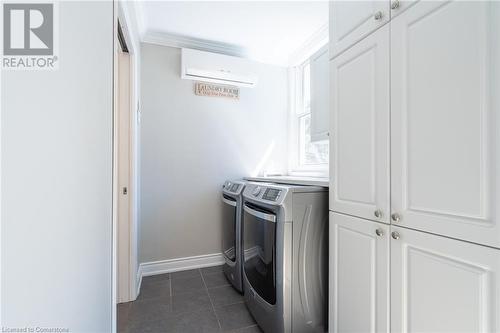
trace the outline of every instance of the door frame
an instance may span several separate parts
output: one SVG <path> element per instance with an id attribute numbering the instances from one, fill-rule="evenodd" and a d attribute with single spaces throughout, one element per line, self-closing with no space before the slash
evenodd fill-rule
<path id="1" fill-rule="evenodd" d="M 138 77 L 138 53 L 137 46 L 133 43 L 130 24 L 130 20 L 125 4 L 121 1 L 115 1 L 115 13 L 113 22 L 114 30 L 114 76 L 113 80 L 114 84 L 113 129 L 113 240 L 112 249 L 113 253 L 112 278 L 113 333 L 116 331 L 116 306 L 118 302 L 118 264 L 120 260 L 127 260 L 129 269 L 128 279 L 129 285 L 129 293 L 124 302 L 132 301 L 137 298 L 138 290 L 138 209 L 138 156 L 139 110 L 137 81 Z M 129 134 L 130 149 L 129 154 L 129 180 L 128 184 L 129 208 L 129 233 L 127 251 L 118 252 L 118 230 L 119 226 L 118 215 L 118 201 L 121 191 L 118 181 L 118 138 L 119 130 L 118 75 L 118 60 L 120 44 L 118 37 L 118 26 L 120 26 L 124 42 L 127 46 L 129 57 L 130 111 Z"/>

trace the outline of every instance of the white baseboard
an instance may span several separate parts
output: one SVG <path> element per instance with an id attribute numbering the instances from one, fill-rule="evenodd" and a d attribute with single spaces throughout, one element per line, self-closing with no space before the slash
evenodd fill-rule
<path id="1" fill-rule="evenodd" d="M 217 254 L 212 254 L 180 258 L 158 261 L 141 263 L 139 267 L 138 290 L 140 289 L 140 284 L 142 280 L 142 277 L 167 273 L 192 269 L 222 265 L 225 261 L 222 253 L 215 253 Z"/>
<path id="2" fill-rule="evenodd" d="M 136 283 L 137 283 L 136 288 L 136 299 L 139 295 L 142 282 L 142 277 L 143 277 L 142 273 L 142 269 L 141 265 L 139 265 L 137 274 Z"/>

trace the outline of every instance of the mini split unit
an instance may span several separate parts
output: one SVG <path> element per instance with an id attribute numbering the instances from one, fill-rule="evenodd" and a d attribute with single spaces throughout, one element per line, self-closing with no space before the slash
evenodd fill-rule
<path id="1" fill-rule="evenodd" d="M 251 73 L 253 66 L 252 62 L 242 58 L 201 51 L 190 49 L 182 49 L 182 55 L 181 78 L 191 80 L 216 83 L 244 87 L 254 87 L 258 80 L 257 75 Z"/>

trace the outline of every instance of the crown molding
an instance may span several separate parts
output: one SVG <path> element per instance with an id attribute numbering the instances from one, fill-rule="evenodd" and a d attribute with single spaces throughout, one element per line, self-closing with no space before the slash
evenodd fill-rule
<path id="1" fill-rule="evenodd" d="M 178 48 L 187 48 L 245 58 L 253 61 L 280 66 L 296 66 L 303 62 L 316 52 L 322 47 L 328 43 L 329 31 L 328 23 L 326 23 L 305 41 L 300 48 L 294 51 L 288 59 L 283 61 L 271 61 L 268 59 L 263 59 L 256 57 L 250 55 L 247 49 L 241 46 L 232 44 L 197 38 L 165 32 L 153 31 L 147 31 L 142 38 L 142 42 L 156 45 L 173 47 Z"/>
<path id="2" fill-rule="evenodd" d="M 303 43 L 301 47 L 294 51 L 289 58 L 289 66 L 296 66 L 302 63 L 321 48 L 328 43 L 329 35 L 329 25 L 330 24 L 326 23 L 312 35 Z"/>
<path id="3" fill-rule="evenodd" d="M 232 56 L 243 57 L 247 58 L 247 52 L 243 47 L 235 45 L 190 37 L 174 34 L 162 32 L 157 32 L 147 31 L 143 37 L 142 42 L 151 44 L 181 48 L 188 48 L 217 53 Z"/>
<path id="4" fill-rule="evenodd" d="M 132 10 L 134 14 L 136 27 L 137 29 L 137 33 L 141 42 L 144 37 L 146 32 L 145 17 L 142 1 L 130 1 L 131 7 L 131 11 Z"/>

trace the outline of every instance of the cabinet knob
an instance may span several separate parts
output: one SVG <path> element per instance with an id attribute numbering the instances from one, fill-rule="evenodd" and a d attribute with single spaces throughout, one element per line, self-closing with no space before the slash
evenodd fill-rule
<path id="1" fill-rule="evenodd" d="M 375 232 L 377 236 L 383 236 L 384 234 L 384 230 L 380 228 L 377 228 Z"/>
<path id="2" fill-rule="evenodd" d="M 400 1 L 398 0 L 394 0 L 391 4 L 391 9 L 394 10 L 399 8 L 400 6 Z"/>
<path id="3" fill-rule="evenodd" d="M 391 218 L 393 222 L 399 223 L 401 220 L 401 216 L 397 213 L 393 213 L 392 215 L 391 213 Z"/>
<path id="4" fill-rule="evenodd" d="M 380 218 L 381 218 L 383 214 L 381 210 L 379 209 L 375 210 L 374 213 L 375 217 Z"/>
<path id="5" fill-rule="evenodd" d="M 397 232 L 395 231 L 391 233 L 392 238 L 396 240 L 400 239 L 400 234 Z"/>
<path id="6" fill-rule="evenodd" d="M 374 19 L 378 21 L 382 19 L 383 17 L 383 12 L 381 11 L 379 11 L 374 14 Z"/>

